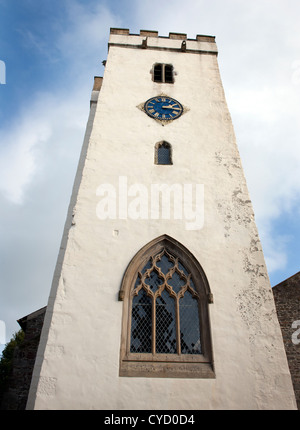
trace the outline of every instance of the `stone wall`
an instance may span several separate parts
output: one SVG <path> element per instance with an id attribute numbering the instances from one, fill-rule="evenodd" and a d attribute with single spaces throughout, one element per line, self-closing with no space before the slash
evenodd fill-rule
<path id="1" fill-rule="evenodd" d="M 300 322 L 295 324 L 296 321 L 300 321 L 300 271 L 298 273 L 282 282 L 273 288 L 273 292 L 276 305 L 278 318 L 281 328 L 289 366 L 294 388 L 298 409 L 300 409 L 300 334 L 295 333 L 300 326 Z"/>
<path id="2" fill-rule="evenodd" d="M 31 380 L 34 365 L 38 346 L 46 309 L 45 307 L 17 321 L 25 333 L 24 341 L 15 349 L 13 361 L 13 366 L 7 390 L 4 394 L 1 405 L 1 410 L 24 410 L 26 406 Z"/>

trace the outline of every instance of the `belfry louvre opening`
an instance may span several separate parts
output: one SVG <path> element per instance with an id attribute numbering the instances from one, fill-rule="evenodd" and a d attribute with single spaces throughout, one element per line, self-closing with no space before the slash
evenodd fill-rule
<path id="1" fill-rule="evenodd" d="M 173 66 L 169 64 L 163 64 L 159 63 L 154 65 L 154 69 L 153 78 L 154 82 L 161 83 L 172 83 L 174 82 L 173 73 Z"/>

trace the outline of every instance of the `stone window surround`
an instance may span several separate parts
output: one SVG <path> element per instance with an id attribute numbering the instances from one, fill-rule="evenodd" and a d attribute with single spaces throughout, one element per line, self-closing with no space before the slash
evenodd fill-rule
<path id="1" fill-rule="evenodd" d="M 160 84 L 173 84 L 174 82 L 174 77 L 175 73 L 173 65 L 168 63 L 155 63 L 152 68 L 151 70 L 152 80 L 157 83 Z M 157 78 L 155 75 L 155 69 L 158 67 L 156 66 L 161 66 L 161 80 L 157 80 Z M 171 72 L 172 77 L 171 79 L 173 80 L 170 80 L 166 79 L 167 70 L 169 69 Z"/>
<path id="2" fill-rule="evenodd" d="M 213 299 L 207 279 L 202 268 L 196 259 L 184 246 L 174 239 L 166 235 L 162 235 L 146 245 L 133 257 L 126 270 L 124 275 L 119 293 L 119 300 L 123 301 L 123 310 L 119 376 L 134 377 L 161 377 L 184 378 L 215 378 L 214 370 L 208 304 L 213 303 Z M 203 349 L 203 354 L 192 355 L 182 354 L 139 354 L 130 352 L 131 319 L 132 297 L 132 293 L 138 271 L 141 271 L 151 256 L 161 252 L 164 248 L 175 255 L 191 273 L 195 285 L 200 298 L 199 303 L 200 326 Z"/>

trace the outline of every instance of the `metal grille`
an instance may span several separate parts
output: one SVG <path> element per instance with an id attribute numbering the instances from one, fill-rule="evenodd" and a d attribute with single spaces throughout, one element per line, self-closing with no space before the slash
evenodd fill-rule
<path id="1" fill-rule="evenodd" d="M 147 296 L 145 291 L 141 289 L 138 295 L 133 297 L 132 308 L 131 333 L 131 344 L 130 351 L 137 353 L 151 353 L 152 349 L 152 302 L 151 298 Z"/>
<path id="2" fill-rule="evenodd" d="M 156 301 L 156 352 L 159 353 L 173 353 L 173 354 L 177 352 L 176 343 L 176 322 L 175 305 L 174 300 L 165 289 L 162 293 L 161 297 L 158 297 Z"/>
<path id="3" fill-rule="evenodd" d="M 179 302 L 180 316 L 180 330 L 181 352 L 183 354 L 201 354 L 200 327 L 199 322 L 198 301 L 192 297 L 192 294 L 187 290 Z"/>
<path id="4" fill-rule="evenodd" d="M 159 146 L 157 150 L 157 163 L 162 165 L 166 165 L 171 164 L 171 160 L 170 147 L 165 144 L 163 144 Z"/>

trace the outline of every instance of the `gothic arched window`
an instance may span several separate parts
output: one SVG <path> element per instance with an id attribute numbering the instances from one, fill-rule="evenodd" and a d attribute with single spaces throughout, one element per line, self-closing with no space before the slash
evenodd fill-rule
<path id="1" fill-rule="evenodd" d="M 172 163 L 172 157 L 171 146 L 168 142 L 164 141 L 162 141 L 155 144 L 155 164 L 164 165 L 171 165 Z"/>
<path id="2" fill-rule="evenodd" d="M 120 376 L 183 377 L 214 377 L 208 311 L 208 303 L 212 303 L 212 297 L 205 274 L 197 261 L 187 249 L 168 236 L 164 235 L 153 241 L 141 250 L 133 259 L 129 265 L 124 276 L 120 293 L 120 298 L 124 300 Z"/>

